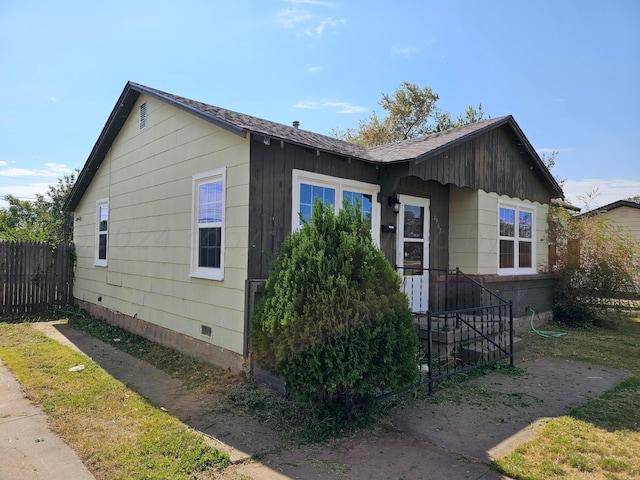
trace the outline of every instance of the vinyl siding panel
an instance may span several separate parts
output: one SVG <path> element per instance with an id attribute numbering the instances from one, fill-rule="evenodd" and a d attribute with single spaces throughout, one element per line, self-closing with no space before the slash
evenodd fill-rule
<path id="1" fill-rule="evenodd" d="M 78 298 L 216 345 L 237 353 L 243 354 L 245 285 L 247 266 L 249 139 L 235 135 L 159 100 L 142 95 L 139 99 L 75 211 L 75 216 L 82 215 L 82 221 L 76 223 L 75 239 L 78 256 L 74 293 Z M 209 171 L 226 166 L 224 281 L 190 278 L 192 212 L 192 175 Z M 96 221 L 95 200 L 109 197 L 109 243 L 107 268 L 93 266 Z M 139 104 L 147 101 L 147 128 L 141 132 L 138 127 Z M 203 323 L 212 327 L 211 339 L 201 336 L 200 328 Z"/>
<path id="2" fill-rule="evenodd" d="M 548 233 L 548 220 L 549 206 L 546 204 L 542 204 L 535 203 L 536 211 L 536 268 L 538 272 L 549 272 L 549 256 Z"/>
<path id="3" fill-rule="evenodd" d="M 478 271 L 475 273 L 484 274 L 494 274 L 497 272 L 498 264 L 498 195 L 494 193 L 488 193 L 481 190 L 477 192 L 478 194 L 479 223 L 478 232 Z"/>
<path id="4" fill-rule="evenodd" d="M 615 224 L 624 227 L 625 231 L 633 236 L 638 241 L 640 241 L 640 208 L 634 208 L 626 206 L 621 206 L 605 212 L 604 215 L 610 219 Z"/>
<path id="5" fill-rule="evenodd" d="M 477 273 L 478 267 L 478 201 L 477 192 L 466 188 L 451 187 L 450 196 L 449 235 L 449 267 L 454 268 L 458 267 L 466 273 Z"/>
<path id="6" fill-rule="evenodd" d="M 451 187 L 450 233 L 450 268 L 458 267 L 467 274 L 496 275 L 498 268 L 498 209 L 499 201 L 516 201 L 524 206 L 535 209 L 535 218 L 536 242 L 534 247 L 536 253 L 535 266 L 538 271 L 546 271 L 548 263 L 548 249 L 546 236 L 548 205 L 535 202 L 515 200 L 507 196 L 461 188 Z"/>

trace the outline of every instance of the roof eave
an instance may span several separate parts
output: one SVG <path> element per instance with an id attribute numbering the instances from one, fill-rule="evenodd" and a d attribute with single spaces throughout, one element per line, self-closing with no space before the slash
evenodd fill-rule
<path id="1" fill-rule="evenodd" d="M 235 134 L 242 137 L 246 137 L 248 131 L 243 128 L 212 115 L 184 104 L 137 83 L 127 82 L 87 160 L 63 206 L 63 211 L 71 211 L 76 208 L 81 198 L 104 159 L 112 144 L 119 133 L 139 97 L 143 93 L 166 102 L 191 114 L 203 119 Z"/>
<path id="2" fill-rule="evenodd" d="M 509 124 L 523 143 L 524 147 L 532 158 L 543 175 L 551 185 L 555 193 L 559 194 L 559 198 L 565 199 L 563 190 L 544 163 L 523 132 L 513 117 L 509 115 Z"/>
<path id="3" fill-rule="evenodd" d="M 470 138 L 477 136 L 487 131 L 503 125 L 514 118 L 510 115 L 509 115 L 502 118 L 501 120 L 494 123 L 490 123 L 483 127 L 473 131 L 465 135 L 416 157 L 414 160 L 416 164 L 426 160 L 458 145 L 465 142 Z"/>
<path id="4" fill-rule="evenodd" d="M 470 133 L 445 144 L 416 157 L 413 160 L 416 164 L 429 159 L 464 142 L 473 137 L 506 124 L 509 125 L 521 141 L 527 152 L 534 160 L 545 178 L 550 184 L 553 190 L 560 198 L 564 198 L 564 194 L 561 188 L 542 161 L 539 156 L 522 131 L 512 115 L 508 115 L 499 121 L 487 125 Z"/>
<path id="5" fill-rule="evenodd" d="M 154 90 L 139 84 L 129 82 L 130 87 L 140 93 L 144 93 L 159 99 L 172 105 L 184 111 L 203 119 L 235 134 L 245 138 L 249 130 L 215 116 L 191 106 L 185 104 Z"/>
<path id="6" fill-rule="evenodd" d="M 130 88 L 130 83 L 127 83 L 99 136 L 69 195 L 65 201 L 62 207 L 64 211 L 73 211 L 77 206 L 82 196 L 86 190 L 96 172 L 104 159 L 114 140 L 120 131 L 139 96 L 140 92 Z"/>

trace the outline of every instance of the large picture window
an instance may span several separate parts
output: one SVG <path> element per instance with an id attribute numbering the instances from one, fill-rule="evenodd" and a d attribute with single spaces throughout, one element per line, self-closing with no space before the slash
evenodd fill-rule
<path id="1" fill-rule="evenodd" d="M 95 253 L 95 260 L 94 262 L 96 266 L 107 266 L 108 256 L 108 240 L 109 218 L 109 199 L 101 199 L 96 202 L 96 230 Z"/>
<path id="2" fill-rule="evenodd" d="M 535 228 L 534 223 L 535 213 L 534 209 L 518 205 L 502 204 L 499 207 L 499 244 L 498 263 L 499 273 L 505 274 L 512 273 L 535 273 Z"/>
<path id="3" fill-rule="evenodd" d="M 225 205 L 225 169 L 220 169 L 193 176 L 193 220 L 191 276 L 215 279 L 223 279 L 224 253 L 224 227 Z"/>
<path id="4" fill-rule="evenodd" d="M 379 245 L 379 205 L 376 199 L 379 191 L 379 186 L 351 180 L 344 179 L 298 170 L 293 170 L 293 186 L 292 231 L 299 229 L 303 221 L 310 221 L 314 200 L 317 198 L 333 206 L 336 215 L 345 199 L 354 204 L 359 200 L 363 214 L 368 220 L 371 227 L 372 237 L 375 243 Z"/>

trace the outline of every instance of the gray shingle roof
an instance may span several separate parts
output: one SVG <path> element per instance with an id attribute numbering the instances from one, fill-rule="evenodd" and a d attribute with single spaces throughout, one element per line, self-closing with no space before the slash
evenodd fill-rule
<path id="1" fill-rule="evenodd" d="M 137 84 L 131 84 L 135 89 L 163 98 L 187 109 L 204 115 L 209 121 L 234 130 L 259 134 L 316 149 L 376 163 L 387 163 L 418 159 L 444 148 L 448 148 L 470 136 L 505 123 L 513 117 L 509 116 L 499 117 L 420 137 L 375 147 L 365 147 L 327 136 L 278 123 L 193 100 Z"/>
<path id="2" fill-rule="evenodd" d="M 434 154 L 444 148 L 449 148 L 473 135 L 488 129 L 494 128 L 507 122 L 512 116 L 497 117 L 499 118 L 485 120 L 440 132 L 402 141 L 369 148 L 368 153 L 370 159 L 379 162 L 393 162 L 411 160 L 418 160 L 428 155 Z"/>
<path id="3" fill-rule="evenodd" d="M 241 113 L 189 99 L 136 84 L 131 85 L 145 92 L 176 102 L 176 106 L 182 106 L 200 113 L 209 120 L 223 127 L 228 127 L 232 130 L 239 130 L 243 132 L 259 134 L 312 148 L 360 159 L 372 161 L 367 154 L 366 148 L 334 138 Z"/>
<path id="4" fill-rule="evenodd" d="M 175 95 L 132 82 L 128 82 L 108 119 L 63 207 L 66 210 L 73 210 L 77 205 L 127 118 L 140 95 L 144 93 L 163 100 L 175 106 L 243 137 L 249 134 L 256 134 L 309 148 L 377 164 L 413 161 L 421 161 L 483 132 L 507 124 L 520 140 L 554 189 L 562 196 L 561 188 L 546 168 L 511 115 L 482 121 L 457 128 L 412 139 L 380 146 L 367 148 L 334 138 L 211 105 Z"/>

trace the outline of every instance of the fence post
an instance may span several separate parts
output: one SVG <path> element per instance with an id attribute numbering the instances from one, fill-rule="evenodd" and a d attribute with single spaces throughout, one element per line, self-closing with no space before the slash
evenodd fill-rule
<path id="1" fill-rule="evenodd" d="M 43 310 L 54 305 L 71 303 L 72 299 L 73 271 L 67 245 L 63 243 L 56 245 L 55 252 L 51 251 L 52 246 L 47 243 L 25 242 L 0 242 L 0 314 L 27 313 Z"/>
<path id="2" fill-rule="evenodd" d="M 514 358 L 515 356 L 513 348 L 514 346 L 514 342 L 513 319 L 513 303 L 510 299 L 509 304 L 509 314 L 510 336 L 510 365 L 513 366 L 515 365 Z"/>

